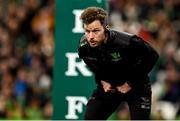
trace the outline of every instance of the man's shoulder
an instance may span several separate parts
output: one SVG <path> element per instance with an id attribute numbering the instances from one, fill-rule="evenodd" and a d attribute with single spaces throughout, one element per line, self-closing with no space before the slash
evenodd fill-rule
<path id="1" fill-rule="evenodd" d="M 118 44 L 119 44 L 123 45 L 121 44 L 125 45 L 129 45 L 129 43 L 131 39 L 132 38 L 136 35 L 130 33 L 117 31 L 113 30 L 111 30 L 110 33 L 110 38 L 113 39 L 113 43 Z"/>
<path id="2" fill-rule="evenodd" d="M 129 37 L 134 35 L 134 34 L 123 31 L 118 31 L 112 30 L 112 31 L 117 33 L 122 36 L 129 36 Z"/>
<path id="3" fill-rule="evenodd" d="M 79 57 L 82 58 L 85 56 L 86 56 L 86 55 L 88 51 L 88 43 L 86 38 L 84 34 L 79 41 L 78 50 Z"/>
<path id="4" fill-rule="evenodd" d="M 112 36 L 121 38 L 122 39 L 129 39 L 134 36 L 136 35 L 130 33 L 119 31 L 111 30 L 110 32 Z"/>
<path id="5" fill-rule="evenodd" d="M 79 43 L 79 47 L 82 47 L 88 44 L 87 40 L 85 36 L 86 35 L 83 35 L 80 40 Z"/>

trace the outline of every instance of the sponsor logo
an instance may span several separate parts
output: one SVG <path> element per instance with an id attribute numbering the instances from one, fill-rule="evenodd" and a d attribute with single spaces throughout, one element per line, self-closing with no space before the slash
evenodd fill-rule
<path id="1" fill-rule="evenodd" d="M 110 53 L 111 57 L 112 57 L 111 61 L 118 61 L 122 59 L 120 53 L 118 52 L 112 52 L 114 53 Z"/>

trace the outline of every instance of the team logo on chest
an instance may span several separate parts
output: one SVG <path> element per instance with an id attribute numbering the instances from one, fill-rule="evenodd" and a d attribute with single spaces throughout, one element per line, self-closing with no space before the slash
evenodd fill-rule
<path id="1" fill-rule="evenodd" d="M 118 61 L 122 59 L 122 58 L 119 52 L 112 52 L 114 53 L 110 53 L 111 57 L 112 57 L 111 60 L 112 61 Z"/>

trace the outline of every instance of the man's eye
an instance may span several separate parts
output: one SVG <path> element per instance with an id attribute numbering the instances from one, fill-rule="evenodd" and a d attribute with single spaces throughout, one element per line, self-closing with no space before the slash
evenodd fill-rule
<path id="1" fill-rule="evenodd" d="M 85 33 L 89 33 L 89 31 L 85 31 Z"/>
<path id="2" fill-rule="evenodd" d="M 92 31 L 96 33 L 100 31 L 98 30 L 94 30 L 95 31 Z"/>

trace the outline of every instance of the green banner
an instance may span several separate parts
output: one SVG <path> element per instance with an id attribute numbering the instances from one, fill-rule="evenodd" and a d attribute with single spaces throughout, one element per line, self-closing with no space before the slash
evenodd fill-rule
<path id="1" fill-rule="evenodd" d="M 53 102 L 53 115 L 52 119 L 58 119 L 62 120 L 67 119 L 83 119 L 84 110 L 91 92 L 95 87 L 95 83 L 92 72 L 90 72 L 83 61 L 78 58 L 77 50 L 78 42 L 83 34 L 83 30 L 81 21 L 79 19 L 80 15 L 85 8 L 91 6 L 97 6 L 105 8 L 106 4 L 106 0 L 56 0 L 56 13 L 55 18 L 56 16 L 55 36 L 56 40 L 55 41 L 56 46 L 55 47 L 55 58 L 54 69 L 53 92 L 52 100 Z"/>

